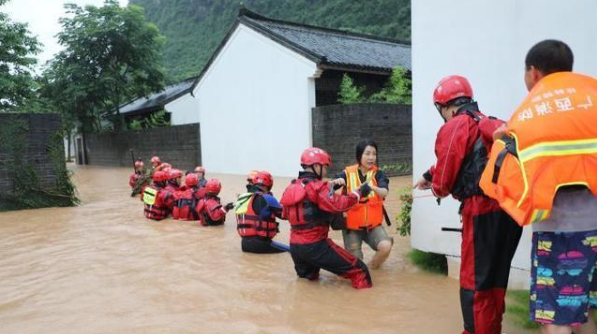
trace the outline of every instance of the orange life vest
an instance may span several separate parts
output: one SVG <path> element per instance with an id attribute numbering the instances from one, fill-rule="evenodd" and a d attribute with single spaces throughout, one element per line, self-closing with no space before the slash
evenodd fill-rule
<path id="1" fill-rule="evenodd" d="M 581 74 L 566 72 L 559 72 L 545 77 L 533 88 L 508 122 L 509 137 L 494 142 L 487 167 L 482 176 L 480 184 L 485 194 L 497 200 L 505 211 L 522 226 L 549 218 L 556 192 L 560 187 L 572 185 L 586 185 L 597 197 L 597 80 Z"/>
<path id="2" fill-rule="evenodd" d="M 361 198 L 357 204 L 349 210 L 348 209 L 346 223 L 348 229 L 359 230 L 357 229 L 365 228 L 369 229 L 377 226 L 381 224 L 383 220 L 383 199 L 373 191 L 366 197 Z M 358 169 L 358 165 L 353 165 L 345 168 L 346 180 L 347 193 L 358 190 L 361 185 Z M 375 177 L 378 169 L 375 165 L 373 168 L 367 172 L 366 178 L 370 185 L 377 186 L 377 183 Z"/>

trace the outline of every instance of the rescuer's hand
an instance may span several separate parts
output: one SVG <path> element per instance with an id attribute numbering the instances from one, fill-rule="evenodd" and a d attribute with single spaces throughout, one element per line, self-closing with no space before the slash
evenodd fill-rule
<path id="1" fill-rule="evenodd" d="M 346 181 L 342 178 L 338 178 L 331 181 L 331 183 L 335 186 L 346 186 Z"/>
<path id="2" fill-rule="evenodd" d="M 372 189 L 371 188 L 367 182 L 361 185 L 359 189 L 359 194 L 360 192 L 361 197 L 367 197 L 370 193 Z"/>
<path id="3" fill-rule="evenodd" d="M 414 186 L 415 189 L 422 190 L 427 190 L 431 188 L 432 184 L 432 182 L 425 179 L 424 177 L 420 178 Z"/>
<path id="4" fill-rule="evenodd" d="M 234 208 L 234 203 L 230 202 L 231 203 L 226 204 L 224 208 L 226 212 L 227 212 L 233 208 Z"/>
<path id="5" fill-rule="evenodd" d="M 493 134 L 493 139 L 494 141 L 500 139 L 508 134 L 508 130 L 506 124 L 501 125 L 498 129 L 497 128 Z"/>

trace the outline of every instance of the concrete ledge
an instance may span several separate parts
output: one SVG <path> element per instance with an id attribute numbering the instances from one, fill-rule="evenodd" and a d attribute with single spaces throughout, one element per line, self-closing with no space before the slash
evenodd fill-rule
<path id="1" fill-rule="evenodd" d="M 508 285 L 508 289 L 512 289 L 525 290 L 530 288 L 530 271 L 516 268 L 511 268 L 509 280 Z M 461 259 L 460 257 L 455 257 L 447 256 L 448 270 L 448 277 L 458 280 L 459 278 Z"/>

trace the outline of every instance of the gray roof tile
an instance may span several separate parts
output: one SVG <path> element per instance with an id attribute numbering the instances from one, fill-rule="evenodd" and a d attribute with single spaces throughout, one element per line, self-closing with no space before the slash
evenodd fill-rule
<path id="1" fill-rule="evenodd" d="M 411 70 L 411 49 L 410 45 L 396 41 L 366 35 L 350 33 L 338 30 L 310 26 L 287 22 L 269 19 L 245 10 L 240 16 L 240 20 L 268 35 L 273 39 L 281 43 L 307 53 L 316 58 L 320 59 L 321 63 L 335 66 L 350 67 L 388 71 L 399 66 Z"/>

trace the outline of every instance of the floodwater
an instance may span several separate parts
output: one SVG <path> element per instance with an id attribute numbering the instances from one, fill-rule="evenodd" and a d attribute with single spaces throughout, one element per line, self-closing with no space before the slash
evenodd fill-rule
<path id="1" fill-rule="evenodd" d="M 128 178 L 130 170 L 124 168 L 72 167 L 82 204 L 73 208 L 54 208 L 0 213 L 0 334 L 61 333 L 340 333 L 460 333 L 461 323 L 457 281 L 442 276 L 425 273 L 412 266 L 404 256 L 409 251 L 408 240 L 395 234 L 393 227 L 389 229 L 396 239 L 396 245 L 388 261 L 379 269 L 372 272 L 374 288 L 365 290 L 354 290 L 348 281 L 323 271 L 319 281 L 311 282 L 296 278 L 289 254 L 256 255 L 242 253 L 233 215 L 229 213 L 225 227 L 202 227 L 195 223 L 169 220 L 156 222 L 144 219 L 140 199 L 129 197 Z M 221 179 L 223 186 L 221 196 L 225 202 L 233 200 L 244 188 L 244 176 L 207 174 Z M 387 204 L 391 217 L 399 211 L 398 189 L 412 182 L 410 177 L 391 179 L 392 190 Z M 277 178 L 273 192 L 279 196 L 290 179 Z M 278 241 L 288 242 L 289 229 L 287 223 L 282 222 Z M 341 233 L 332 232 L 333 239 L 341 244 Z M 365 257 L 370 258 L 372 253 L 366 246 Z"/>

